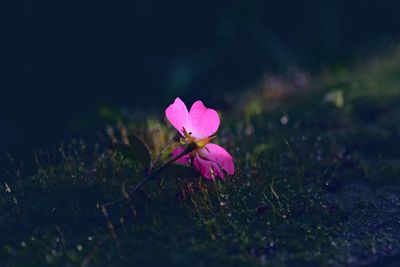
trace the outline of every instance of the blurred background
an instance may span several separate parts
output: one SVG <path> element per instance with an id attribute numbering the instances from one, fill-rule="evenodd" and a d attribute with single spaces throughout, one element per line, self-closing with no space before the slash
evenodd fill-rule
<path id="1" fill-rule="evenodd" d="M 155 109 L 161 111 L 178 95 L 188 102 L 200 98 L 219 108 L 223 108 L 220 99 L 224 92 L 235 92 L 253 87 L 267 73 L 290 73 L 294 68 L 315 74 L 324 69 L 350 64 L 355 59 L 366 58 L 385 49 L 396 41 L 400 33 L 400 1 L 256 1 L 240 0 L 218 1 L 129 1 L 125 3 L 106 1 L 40 1 L 27 0 L 23 1 L 2 1 L 0 8 L 1 49 L 0 56 L 0 148 L 2 162 L 6 151 L 19 160 L 33 160 L 33 150 L 51 148 L 74 137 L 83 136 L 101 126 L 95 124 L 98 115 L 121 107 Z"/>

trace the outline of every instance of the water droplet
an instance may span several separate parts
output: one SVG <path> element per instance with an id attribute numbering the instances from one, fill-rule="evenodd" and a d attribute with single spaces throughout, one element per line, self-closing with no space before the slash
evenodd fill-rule
<path id="1" fill-rule="evenodd" d="M 21 242 L 21 247 L 25 248 L 27 245 L 25 241 Z"/>
<path id="2" fill-rule="evenodd" d="M 288 116 L 285 115 L 280 118 L 280 122 L 282 125 L 286 125 L 287 124 L 289 120 Z"/>
<path id="3" fill-rule="evenodd" d="M 228 206 L 228 203 L 223 201 L 221 201 L 220 204 L 220 206 L 225 208 L 226 207 Z"/>
<path id="4" fill-rule="evenodd" d="M 92 241 L 93 239 L 92 235 L 91 237 L 90 235 L 88 238 L 89 241 Z"/>
<path id="5" fill-rule="evenodd" d="M 78 251 L 82 251 L 83 248 L 82 245 L 78 244 L 80 245 L 76 245 L 78 246 L 76 247 Z"/>

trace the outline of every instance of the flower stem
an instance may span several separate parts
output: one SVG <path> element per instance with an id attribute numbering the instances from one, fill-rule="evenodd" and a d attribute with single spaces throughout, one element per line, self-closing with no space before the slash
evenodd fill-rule
<path id="1" fill-rule="evenodd" d="M 176 156 L 160 166 L 150 173 L 149 174 L 148 176 L 152 178 L 152 177 L 160 172 L 168 166 L 184 156 L 193 151 L 196 147 L 194 144 L 189 144 L 181 153 Z"/>
<path id="2" fill-rule="evenodd" d="M 137 191 L 141 189 L 149 180 L 158 178 L 155 176 L 160 173 L 160 172 L 171 164 L 173 163 L 187 154 L 193 151 L 196 148 L 192 145 L 188 145 L 181 153 L 155 169 L 150 171 L 135 187 L 129 194 L 129 195 L 133 195 L 137 193 Z"/>
<path id="3" fill-rule="evenodd" d="M 154 172 L 152 169 L 147 173 L 146 173 L 144 178 L 129 192 L 129 196 L 132 196 L 136 194 L 148 181 L 152 179 L 156 179 L 158 174 L 164 169 L 168 166 L 176 161 L 185 155 L 191 152 L 196 148 L 196 144 L 189 144 L 181 153 L 176 156 L 165 163 L 154 169 Z M 108 203 L 102 205 L 102 209 L 108 206 L 117 204 L 121 202 L 127 198 L 125 197 L 118 199 Z"/>
<path id="4" fill-rule="evenodd" d="M 169 147 L 174 143 L 175 143 L 175 139 L 173 139 L 167 143 L 162 149 L 155 160 L 152 162 L 151 163 L 149 170 L 149 172 L 151 172 L 156 164 L 159 162 L 162 156 Z"/>

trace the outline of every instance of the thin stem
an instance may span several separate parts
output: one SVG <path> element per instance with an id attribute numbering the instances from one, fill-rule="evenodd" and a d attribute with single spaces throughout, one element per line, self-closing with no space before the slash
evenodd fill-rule
<path id="1" fill-rule="evenodd" d="M 171 140 L 162 148 L 162 149 L 155 160 L 152 162 L 150 167 L 149 172 L 151 172 L 156 164 L 159 162 L 162 156 L 169 147 L 174 143 L 175 143 L 175 138 Z"/>
<path id="2" fill-rule="evenodd" d="M 195 149 L 195 145 L 191 144 L 189 144 L 181 153 L 176 156 L 160 166 L 151 173 L 148 175 L 151 177 L 158 173 L 168 166 L 169 165 L 173 163 L 184 156 L 185 155 L 191 152 Z"/>
<path id="3" fill-rule="evenodd" d="M 150 176 L 148 176 L 146 175 L 133 189 L 133 190 L 128 193 L 128 197 L 126 196 L 120 198 L 107 203 L 102 205 L 102 210 L 104 211 L 105 208 L 109 206 L 115 205 L 120 203 L 137 193 L 146 182 L 150 180 Z"/>
<path id="4" fill-rule="evenodd" d="M 129 194 L 130 195 L 134 195 L 137 191 L 141 189 L 148 180 L 150 180 L 150 176 L 147 176 L 141 180 Z"/>
<path id="5" fill-rule="evenodd" d="M 145 178 L 140 181 L 130 193 L 129 195 L 133 195 L 139 190 L 151 179 L 158 178 L 154 175 L 156 175 L 168 166 L 184 156 L 185 155 L 191 152 L 195 149 L 195 145 L 191 144 L 189 144 L 181 153 L 176 156 L 160 166 L 153 171 L 151 171 L 147 174 Z"/>
<path id="6" fill-rule="evenodd" d="M 96 243 L 96 244 L 92 249 L 88 255 L 86 256 L 81 264 L 81 267 L 87 267 L 89 264 L 91 260 L 98 250 L 102 244 L 103 244 L 110 239 L 111 236 L 109 235 L 105 235 L 101 240 Z"/>
<path id="7" fill-rule="evenodd" d="M 129 196 L 131 196 L 135 194 L 151 179 L 155 179 L 157 174 L 159 173 L 168 166 L 184 156 L 185 155 L 193 151 L 196 147 L 194 144 L 189 144 L 181 153 L 176 156 L 165 163 L 161 165 L 153 171 L 151 169 L 149 173 L 148 172 L 145 176 L 133 189 L 133 190 L 129 192 Z M 120 203 L 126 199 L 126 196 L 123 197 L 115 200 L 102 205 L 103 212 L 105 208 L 111 205 L 114 205 Z"/>

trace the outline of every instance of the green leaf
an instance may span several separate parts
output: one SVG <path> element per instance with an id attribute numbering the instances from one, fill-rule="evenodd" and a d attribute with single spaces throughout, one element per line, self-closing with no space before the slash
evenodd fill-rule
<path id="1" fill-rule="evenodd" d="M 191 167 L 186 166 L 182 165 L 172 164 L 166 167 L 161 171 L 161 175 L 166 176 L 178 177 L 185 178 L 194 178 L 198 176 L 197 172 Z"/>
<path id="2" fill-rule="evenodd" d="M 136 136 L 133 135 L 129 137 L 130 145 L 122 144 L 115 144 L 115 147 L 118 152 L 125 158 L 130 160 L 137 161 L 141 163 L 146 167 L 150 166 L 151 159 L 149 151 L 144 143 Z"/>
<path id="3" fill-rule="evenodd" d="M 139 139 L 136 135 L 132 135 L 129 137 L 129 141 L 131 146 L 135 151 L 138 156 L 138 160 L 142 162 L 145 166 L 149 166 L 151 162 L 151 158 L 150 153 L 148 149 L 141 139 Z"/>
<path id="4" fill-rule="evenodd" d="M 116 150 L 122 155 L 124 159 L 127 159 L 136 161 L 137 159 L 137 157 L 135 153 L 130 145 L 122 144 L 117 144 L 117 142 L 114 146 L 115 150 Z"/>

